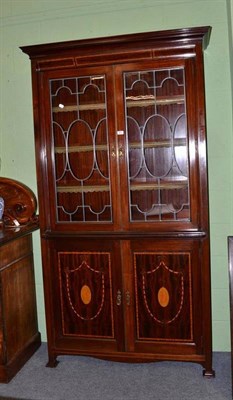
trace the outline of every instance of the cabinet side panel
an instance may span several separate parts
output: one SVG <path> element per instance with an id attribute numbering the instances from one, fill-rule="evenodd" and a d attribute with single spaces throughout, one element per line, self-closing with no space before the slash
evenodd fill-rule
<path id="1" fill-rule="evenodd" d="M 34 275 L 33 260 L 31 250 L 31 239 L 27 237 L 22 239 L 27 239 L 28 247 L 25 251 L 26 254 L 1 270 L 2 292 L 5 326 L 5 331 L 7 347 L 7 359 L 9 360 L 28 343 L 37 332 L 36 301 L 35 292 Z M 14 255 L 14 241 L 10 245 L 11 249 L 9 249 Z"/>

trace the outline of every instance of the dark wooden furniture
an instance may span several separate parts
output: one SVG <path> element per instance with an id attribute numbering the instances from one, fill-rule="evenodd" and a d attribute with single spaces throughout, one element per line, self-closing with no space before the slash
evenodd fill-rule
<path id="1" fill-rule="evenodd" d="M 136 362 L 159 360 L 180 360 L 202 363 L 205 376 L 213 376 L 212 363 L 210 282 L 209 238 L 204 83 L 203 64 L 203 50 L 209 43 L 210 27 L 173 30 L 23 47 L 21 49 L 30 56 L 32 65 L 33 95 L 42 252 L 48 340 L 49 366 L 55 366 L 57 355 L 68 354 L 90 355 L 107 359 Z"/>
<path id="2" fill-rule="evenodd" d="M 32 232 L 39 228 L 37 219 L 35 215 L 36 200 L 31 190 L 19 182 L 5 178 L 0 178 L 0 196 L 4 198 L 5 204 L 5 212 L 3 216 L 3 224 L 0 230 L 0 338 L 0 382 L 7 383 L 19 370 L 37 349 L 40 345 L 41 341 L 39 331 L 38 333 L 33 258 Z"/>
<path id="3" fill-rule="evenodd" d="M 229 275 L 229 288 L 230 308 L 230 318 L 231 336 L 231 368 L 232 388 L 232 399 L 233 397 L 233 237 L 229 235 L 228 240 L 228 255 Z"/>

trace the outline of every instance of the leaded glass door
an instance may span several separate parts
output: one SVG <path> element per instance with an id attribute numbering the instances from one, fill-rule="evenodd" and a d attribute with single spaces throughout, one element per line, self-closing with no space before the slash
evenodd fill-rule
<path id="1" fill-rule="evenodd" d="M 106 68 L 96 68 L 95 70 L 87 69 L 75 74 L 52 75 L 48 81 L 51 114 L 50 116 L 51 152 L 52 156 L 51 169 L 51 177 L 54 184 L 55 200 L 52 212 L 55 226 L 69 225 L 69 229 L 85 228 L 101 230 L 105 228 L 110 229 L 113 223 L 117 225 L 117 207 L 113 207 L 116 189 L 114 187 L 116 179 L 115 167 L 114 118 L 108 119 L 109 114 L 114 115 L 114 104 L 112 94 L 112 82 L 111 71 Z"/>
<path id="2" fill-rule="evenodd" d="M 192 168 L 190 168 L 190 160 L 191 148 L 190 143 L 195 146 L 195 129 L 190 129 L 192 116 L 187 114 L 187 103 L 191 97 L 189 94 L 196 81 L 186 83 L 187 73 L 186 69 L 190 69 L 190 63 L 182 62 L 172 67 L 163 66 L 157 68 L 141 64 L 137 70 L 126 67 L 119 70 L 119 77 L 121 74 L 124 103 L 121 111 L 124 115 L 124 120 L 119 121 L 119 128 L 124 130 L 124 141 L 119 137 L 119 147 L 125 149 L 127 164 L 127 172 L 121 172 L 121 178 L 126 181 L 124 196 L 128 205 L 127 216 L 123 219 L 128 221 L 128 226 L 132 228 L 138 226 L 144 228 L 169 225 L 169 229 L 177 228 L 182 229 L 197 227 L 197 216 L 194 210 L 194 204 L 192 200 L 193 192 L 197 186 L 197 157 L 192 155 Z M 189 78 L 193 79 L 189 73 Z"/>

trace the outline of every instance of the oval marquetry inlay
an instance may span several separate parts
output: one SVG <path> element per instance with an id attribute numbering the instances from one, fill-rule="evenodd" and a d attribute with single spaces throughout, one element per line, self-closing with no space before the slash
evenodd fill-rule
<path id="1" fill-rule="evenodd" d="M 161 287 L 158 292 L 158 300 L 159 304 L 163 307 L 167 307 L 167 306 L 169 302 L 169 295 L 168 291 L 165 287 Z"/>
<path id="2" fill-rule="evenodd" d="M 91 301 L 92 296 L 91 291 L 89 287 L 90 286 L 84 285 L 81 289 L 81 298 L 84 304 L 88 305 Z"/>

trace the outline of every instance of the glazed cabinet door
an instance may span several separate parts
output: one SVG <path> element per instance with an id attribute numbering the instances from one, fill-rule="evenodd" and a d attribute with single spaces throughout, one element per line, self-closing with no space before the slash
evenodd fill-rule
<path id="1" fill-rule="evenodd" d="M 38 167 L 43 180 L 41 201 L 45 203 L 46 213 L 41 212 L 41 222 L 45 229 L 72 231 L 83 230 L 112 230 L 117 228 L 119 219 L 118 192 L 115 139 L 115 117 L 112 68 L 108 67 L 98 67 L 94 68 L 83 68 L 70 71 L 52 71 L 41 74 L 40 79 L 44 89 L 40 93 L 42 106 L 40 110 L 41 116 L 41 121 L 46 121 L 38 138 L 41 143 L 39 147 L 45 150 L 41 161 L 41 151 Z"/>
<path id="2" fill-rule="evenodd" d="M 64 347 L 75 354 L 93 354 L 117 352 L 123 350 L 123 320 L 121 304 L 121 269 L 119 257 L 120 252 L 118 243 L 108 241 L 94 240 L 90 241 L 78 239 L 67 238 L 49 241 L 51 262 L 49 266 L 51 278 L 45 281 L 45 292 L 53 294 L 51 303 L 48 295 L 44 297 L 48 300 L 50 311 L 48 315 L 49 321 L 48 326 L 53 327 L 51 335 L 48 339 L 52 354 L 59 354 Z"/>
<path id="3" fill-rule="evenodd" d="M 203 322 L 204 314 L 203 304 L 205 304 L 203 280 L 204 268 L 201 261 L 202 257 L 201 245 L 198 241 L 186 239 L 168 239 L 164 241 L 160 239 L 150 240 L 131 241 L 132 279 L 130 289 L 130 295 L 133 300 L 127 310 L 127 317 L 130 321 L 129 326 L 131 330 L 129 333 L 128 350 L 138 353 L 146 353 L 168 359 L 175 356 L 181 359 L 197 357 L 198 353 L 202 355 L 204 338 L 203 333 Z"/>
<path id="4" fill-rule="evenodd" d="M 126 205 L 123 210 L 123 224 L 126 229 L 161 230 L 175 231 L 180 230 L 197 230 L 200 224 L 201 215 L 197 211 L 200 197 L 198 152 L 192 151 L 199 146 L 197 122 L 198 118 L 198 91 L 197 76 L 195 72 L 195 60 L 169 60 L 168 62 L 138 63 L 122 66 L 116 68 L 117 85 L 118 91 L 122 93 L 122 105 L 117 108 L 117 115 L 118 131 L 123 134 L 118 136 L 119 162 L 120 166 L 122 203 Z M 205 174 L 201 178 L 205 186 Z"/>
<path id="5" fill-rule="evenodd" d="M 47 121 L 42 130 L 44 132 L 39 139 L 46 154 L 38 167 L 43 177 L 42 198 L 45 205 L 50 204 L 50 212 L 42 215 L 46 228 L 51 227 L 52 230 L 90 230 L 94 231 L 107 230 L 190 230 L 197 231 L 201 225 L 207 227 L 207 213 L 198 212 L 198 205 L 205 200 L 202 196 L 206 187 L 205 157 L 199 157 L 198 151 L 193 151 L 201 145 L 203 150 L 205 145 L 200 138 L 198 124 L 200 101 L 200 83 L 198 83 L 194 59 L 181 60 L 165 62 L 144 62 L 112 67 L 80 68 L 74 71 L 52 71 L 41 74 L 43 89 L 41 103 L 45 105 L 41 109 L 42 119 Z M 45 180 L 48 189 L 45 193 Z"/>

